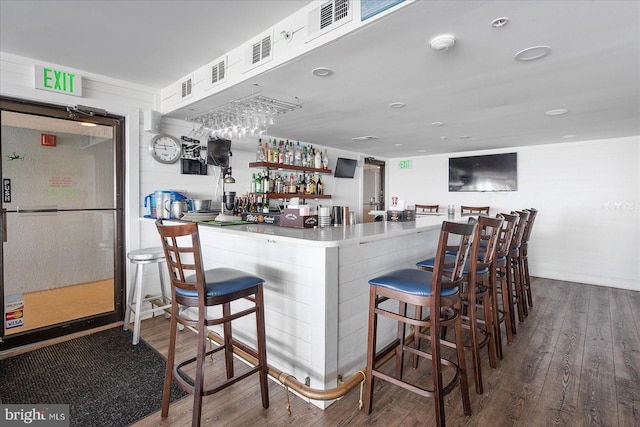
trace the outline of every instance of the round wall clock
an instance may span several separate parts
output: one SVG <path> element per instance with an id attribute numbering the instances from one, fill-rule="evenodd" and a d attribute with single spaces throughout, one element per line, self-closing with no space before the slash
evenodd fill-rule
<path id="1" fill-rule="evenodd" d="M 181 144 L 179 140 L 171 135 L 163 134 L 158 134 L 153 137 L 149 145 L 149 150 L 154 159 L 162 163 L 168 164 L 175 163 L 181 156 Z"/>

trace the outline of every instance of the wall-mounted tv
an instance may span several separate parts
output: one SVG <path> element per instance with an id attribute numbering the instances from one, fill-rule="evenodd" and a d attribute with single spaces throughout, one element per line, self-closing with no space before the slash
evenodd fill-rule
<path id="1" fill-rule="evenodd" d="M 502 154 L 449 158 L 449 192 L 486 192 L 509 191 L 517 191 L 517 153 L 506 153 Z"/>
<path id="2" fill-rule="evenodd" d="M 338 157 L 337 160 L 335 169 L 334 176 L 340 178 L 353 178 L 355 174 L 357 160 L 353 159 L 349 159 L 343 158 Z"/>

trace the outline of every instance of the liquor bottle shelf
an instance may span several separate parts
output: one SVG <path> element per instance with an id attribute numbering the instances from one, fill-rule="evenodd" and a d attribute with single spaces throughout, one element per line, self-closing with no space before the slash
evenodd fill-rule
<path id="1" fill-rule="evenodd" d="M 308 199 L 330 199 L 332 195 L 322 194 L 324 195 L 310 194 L 305 194 L 283 193 L 249 193 L 257 196 L 266 196 L 270 199 L 289 199 L 293 198 Z"/>
<path id="2" fill-rule="evenodd" d="M 331 174 L 333 170 L 327 169 L 322 169 L 307 167 L 291 165 L 283 164 L 279 163 L 261 162 L 250 162 L 249 165 L 250 168 L 261 168 L 276 169 L 307 172 L 322 174 Z"/>

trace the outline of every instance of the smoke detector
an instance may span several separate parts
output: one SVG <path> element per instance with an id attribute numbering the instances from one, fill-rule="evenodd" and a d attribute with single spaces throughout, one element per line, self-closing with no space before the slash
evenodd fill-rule
<path id="1" fill-rule="evenodd" d="M 451 48 L 455 44 L 456 40 L 454 35 L 450 34 L 444 34 L 435 37 L 431 40 L 430 45 L 432 49 L 439 51 L 445 51 Z"/>

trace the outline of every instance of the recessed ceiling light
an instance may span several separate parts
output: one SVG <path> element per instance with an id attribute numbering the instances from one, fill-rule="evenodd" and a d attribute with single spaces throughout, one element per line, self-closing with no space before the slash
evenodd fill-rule
<path id="1" fill-rule="evenodd" d="M 397 146 L 395 147 L 400 147 L 404 145 L 401 143 L 397 143 L 393 145 Z"/>
<path id="2" fill-rule="evenodd" d="M 563 115 L 569 112 L 568 111 L 567 109 L 553 109 L 555 110 L 550 110 L 545 112 L 546 115 L 549 116 L 554 116 Z"/>
<path id="3" fill-rule="evenodd" d="M 326 67 L 317 67 L 312 70 L 312 74 L 319 77 L 325 77 L 329 76 L 333 74 L 332 70 Z"/>
<path id="4" fill-rule="evenodd" d="M 491 26 L 495 28 L 501 28 L 505 26 L 509 21 L 510 20 L 506 17 L 495 18 L 491 23 Z"/>
<path id="5" fill-rule="evenodd" d="M 405 105 L 404 103 L 400 102 L 393 102 L 389 104 L 389 107 L 399 109 L 399 108 L 403 108 Z"/>
<path id="6" fill-rule="evenodd" d="M 574 138 L 578 136 L 574 134 L 567 134 L 569 135 L 565 135 L 561 138 L 567 139 Z"/>
<path id="7" fill-rule="evenodd" d="M 80 125 L 88 127 L 96 127 L 97 125 L 98 124 L 86 122 L 80 122 Z"/>
<path id="8" fill-rule="evenodd" d="M 431 123 L 431 126 L 438 127 L 440 127 L 444 125 L 445 123 L 443 122 L 438 121 Z"/>
<path id="9" fill-rule="evenodd" d="M 517 61 L 525 62 L 534 60 L 539 59 L 546 56 L 551 52 L 551 48 L 548 46 L 533 46 L 535 47 L 530 47 L 522 50 L 516 53 L 514 57 Z"/>
<path id="10" fill-rule="evenodd" d="M 442 136 L 439 138 L 443 141 L 444 141 L 448 138 L 446 136 Z"/>
<path id="11" fill-rule="evenodd" d="M 374 140 L 379 138 L 376 136 L 369 135 L 367 136 L 354 137 L 351 139 L 355 141 L 359 141 Z"/>

